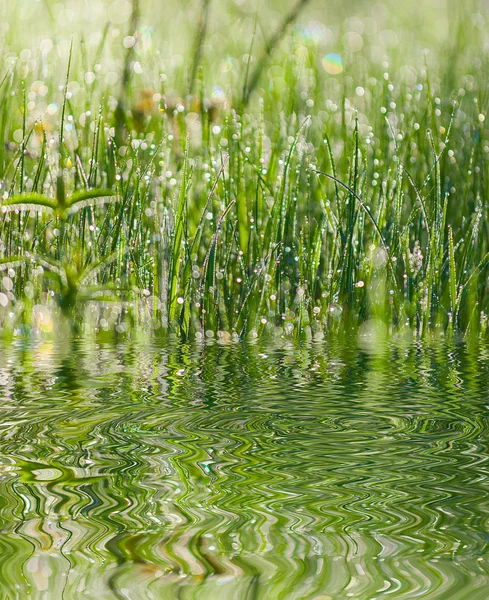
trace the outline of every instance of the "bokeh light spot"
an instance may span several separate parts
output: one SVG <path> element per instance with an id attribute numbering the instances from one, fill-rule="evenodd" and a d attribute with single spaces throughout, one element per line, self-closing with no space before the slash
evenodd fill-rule
<path id="1" fill-rule="evenodd" d="M 323 68 L 326 72 L 334 75 L 339 74 L 343 72 L 343 62 L 341 56 L 335 53 L 326 54 L 322 60 L 322 64 Z"/>

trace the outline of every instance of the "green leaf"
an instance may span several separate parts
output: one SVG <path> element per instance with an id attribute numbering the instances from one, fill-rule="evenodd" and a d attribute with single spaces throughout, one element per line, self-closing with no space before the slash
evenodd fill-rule
<path id="1" fill-rule="evenodd" d="M 185 207 L 188 190 L 190 186 L 190 178 L 188 174 L 188 141 L 187 144 L 187 151 L 184 164 L 179 198 L 176 217 L 172 258 L 168 301 L 169 300 L 169 320 L 170 324 L 174 320 L 177 304 L 177 289 L 180 266 L 181 250 L 183 236 L 184 226 Z"/>
<path id="2" fill-rule="evenodd" d="M 86 283 L 90 278 L 95 277 L 99 273 L 107 266 L 112 262 L 118 258 L 118 252 L 114 252 L 105 258 L 99 260 L 87 266 L 85 270 L 80 274 L 79 279 L 79 283 L 82 284 Z"/>
<path id="3" fill-rule="evenodd" d="M 69 197 L 66 202 L 67 207 L 71 208 L 76 204 L 90 200 L 101 199 L 110 197 L 117 198 L 113 191 L 104 189 L 91 189 L 89 190 L 84 190 L 76 192 Z"/>
<path id="4" fill-rule="evenodd" d="M 31 256 L 9 256 L 0 259 L 0 271 L 7 269 L 16 265 L 25 263 L 31 260 Z"/>
<path id="5" fill-rule="evenodd" d="M 107 285 L 103 286 L 92 286 L 83 288 L 78 295 L 78 301 L 85 302 L 122 302 L 124 298 L 116 295 L 116 292 L 127 294 L 133 293 L 133 289 Z"/>
<path id="6" fill-rule="evenodd" d="M 31 193 L 29 194 L 23 194 L 15 195 L 3 201 L 0 207 L 4 210 L 13 210 L 17 209 L 24 210 L 35 210 L 40 207 L 51 210 L 56 211 L 58 207 L 57 203 L 53 200 L 42 194 Z"/>
<path id="7" fill-rule="evenodd" d="M 449 278 L 450 298 L 451 308 L 453 316 L 454 322 L 456 318 L 457 302 L 457 295 L 456 291 L 457 285 L 456 272 L 456 268 L 454 254 L 453 234 L 451 226 L 449 224 L 448 228 L 449 258 Z"/>

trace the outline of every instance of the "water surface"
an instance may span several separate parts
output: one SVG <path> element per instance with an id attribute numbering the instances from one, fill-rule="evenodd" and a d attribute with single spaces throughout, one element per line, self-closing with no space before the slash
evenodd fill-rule
<path id="1" fill-rule="evenodd" d="M 489 353 L 486 348 L 408 343 L 378 347 L 336 342 L 302 345 L 279 340 L 275 344 L 222 346 L 215 343 L 204 346 L 134 342 L 107 345 L 92 343 L 18 342 L 0 347 L 0 598 L 195 599 L 291 599 L 487 599 L 489 595 L 489 480 L 488 475 Z"/>

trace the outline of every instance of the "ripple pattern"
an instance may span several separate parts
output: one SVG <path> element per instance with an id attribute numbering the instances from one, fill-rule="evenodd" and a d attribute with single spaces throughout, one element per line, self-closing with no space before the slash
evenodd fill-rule
<path id="1" fill-rule="evenodd" d="M 126 599 L 310 600 L 450 599 L 487 600 L 489 587 L 489 386 L 489 349 L 482 347 L 406 344 L 364 349 L 338 343 L 223 346 L 213 342 L 202 346 L 125 342 L 120 344 L 25 342 L 0 347 L 0 598 Z"/>

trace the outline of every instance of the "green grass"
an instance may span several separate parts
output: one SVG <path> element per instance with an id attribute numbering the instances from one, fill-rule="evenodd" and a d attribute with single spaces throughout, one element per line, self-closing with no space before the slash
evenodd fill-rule
<path id="1" fill-rule="evenodd" d="M 205 336 L 228 340 L 276 332 L 305 337 L 366 327 L 368 331 L 408 332 L 421 337 L 437 332 L 456 336 L 485 335 L 489 306 L 489 244 L 487 191 L 489 136 L 485 121 L 489 88 L 486 80 L 488 39 L 477 2 L 448 6 L 441 25 L 416 23 L 393 4 L 391 18 L 370 15 L 362 2 L 343 7 L 344 13 L 321 26 L 321 6 L 310 2 L 291 25 L 285 10 L 276 10 L 273 48 L 263 38 L 262 12 L 235 15 L 229 7 L 230 22 L 225 28 L 215 2 L 193 3 L 186 11 L 203 11 L 188 44 L 188 56 L 173 61 L 158 50 L 165 41 L 154 33 L 147 48 L 145 38 L 152 15 L 150 4 L 140 3 L 122 24 L 98 22 L 98 35 L 67 32 L 59 23 L 59 7 L 46 0 L 52 11 L 43 15 L 54 42 L 41 41 L 32 31 L 33 15 L 7 14 L 11 28 L 0 37 L 5 73 L 0 78 L 0 177 L 2 197 L 0 201 L 0 328 L 4 336 L 41 334 L 49 336 L 60 330 L 126 335 L 132 331 L 171 332 L 188 339 Z M 341 55 L 343 71 L 333 75 L 334 61 L 333 53 Z M 435 17 L 437 8 L 428 2 L 421 12 Z M 135 28 L 135 46 L 121 40 Z M 240 58 L 249 53 L 256 58 L 250 66 Z M 272 1 L 261 8 L 264 15 L 275 5 Z"/>

